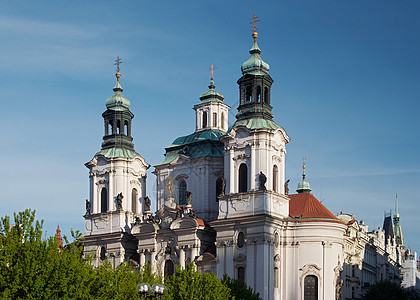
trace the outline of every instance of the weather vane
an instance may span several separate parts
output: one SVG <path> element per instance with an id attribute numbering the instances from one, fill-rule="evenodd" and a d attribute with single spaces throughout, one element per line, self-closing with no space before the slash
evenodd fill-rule
<path id="1" fill-rule="evenodd" d="M 116 71 L 117 71 L 118 74 L 120 71 L 120 65 L 122 62 L 120 58 L 119 57 L 118 55 L 116 61 L 115 59 L 116 63 L 114 65 L 118 66 L 117 67 Z"/>
<path id="2" fill-rule="evenodd" d="M 215 67 L 212 63 L 209 70 L 210 74 L 210 79 L 213 80 L 214 80 L 214 77 Z"/>
<path id="3" fill-rule="evenodd" d="M 256 16 L 255 12 L 254 15 L 251 19 L 252 21 L 251 20 L 250 24 L 253 24 L 253 32 L 256 32 L 258 28 L 257 29 L 256 23 L 260 21 L 258 18 L 258 16 Z"/>

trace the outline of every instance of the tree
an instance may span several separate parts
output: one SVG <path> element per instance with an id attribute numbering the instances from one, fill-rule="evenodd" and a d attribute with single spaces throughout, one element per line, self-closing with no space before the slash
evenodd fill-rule
<path id="1" fill-rule="evenodd" d="M 239 300 L 261 300 L 260 296 L 258 292 L 254 293 L 254 292 L 251 287 L 247 286 L 246 283 L 241 280 L 237 279 L 233 279 L 228 276 L 226 274 L 223 276 L 222 283 L 225 285 L 231 290 L 231 295 L 234 296 L 234 299 Z"/>
<path id="2" fill-rule="evenodd" d="M 182 270 L 179 266 L 176 266 L 175 274 L 165 279 L 165 284 L 168 290 L 168 294 L 165 295 L 165 299 L 172 300 L 220 300 L 231 299 L 230 289 L 219 280 L 214 273 L 206 273 L 202 275 L 201 273 L 195 270 L 195 265 L 191 262 L 188 267 Z"/>
<path id="3" fill-rule="evenodd" d="M 84 262 L 81 255 L 82 249 L 77 241 L 69 245 L 67 250 L 60 248 L 54 237 L 42 240 L 42 229 L 43 221 L 35 221 L 35 211 L 27 210 L 14 214 L 14 224 L 11 224 L 9 215 L 0 219 L 0 298 L 5 299 L 49 299 L 68 298 L 89 299 L 87 291 L 90 286 L 90 279 L 94 272 L 92 267 Z"/>
<path id="4" fill-rule="evenodd" d="M 419 294 L 414 291 L 409 291 L 405 290 L 398 284 L 388 280 L 378 282 L 370 287 L 363 297 L 364 300 L 387 300 L 394 299 L 401 300 L 405 299 L 410 300 L 415 300 L 420 299 Z"/>

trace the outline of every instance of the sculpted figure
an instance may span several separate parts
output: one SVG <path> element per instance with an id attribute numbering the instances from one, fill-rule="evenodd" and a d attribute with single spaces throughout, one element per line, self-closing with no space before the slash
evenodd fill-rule
<path id="1" fill-rule="evenodd" d="M 91 204 L 89 200 L 87 198 L 86 201 L 86 215 L 90 215 L 91 208 Z"/>
<path id="2" fill-rule="evenodd" d="M 288 195 L 289 193 L 289 189 L 288 185 L 290 181 L 290 179 L 289 179 L 285 182 L 284 187 L 285 191 L 285 195 Z"/>
<path id="3" fill-rule="evenodd" d="M 122 199 L 124 198 L 122 194 L 123 193 L 119 193 L 117 196 L 117 210 L 121 210 L 123 209 L 122 204 Z"/>
<path id="4" fill-rule="evenodd" d="M 149 197 L 147 195 L 144 199 L 144 206 L 145 204 L 144 210 L 146 211 L 150 211 L 151 203 L 151 201 Z"/>
<path id="5" fill-rule="evenodd" d="M 192 200 L 192 193 L 190 191 L 186 191 L 187 199 L 187 205 L 189 205 L 190 207 Z"/>
<path id="6" fill-rule="evenodd" d="M 266 190 L 266 186 L 265 185 L 267 181 L 267 178 L 263 172 L 261 171 L 259 174 L 259 179 L 260 183 L 259 190 Z"/>
<path id="7" fill-rule="evenodd" d="M 226 183 L 225 178 L 222 179 L 221 191 L 220 196 L 224 196 L 225 195 L 225 191 Z"/>

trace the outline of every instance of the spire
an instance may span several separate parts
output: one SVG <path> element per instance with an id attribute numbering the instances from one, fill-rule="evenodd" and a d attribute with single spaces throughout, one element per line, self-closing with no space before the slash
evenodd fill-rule
<path id="1" fill-rule="evenodd" d="M 63 247 L 63 240 L 61 235 L 61 231 L 59 227 L 59 225 L 57 225 L 56 233 L 55 238 L 59 247 Z"/>
<path id="2" fill-rule="evenodd" d="M 104 142 L 102 144 L 102 150 L 115 148 L 129 150 L 134 150 L 134 146 L 132 142 L 133 138 L 131 136 L 131 122 L 134 116 L 130 111 L 130 101 L 122 95 L 123 89 L 120 83 L 121 74 L 120 69 L 121 60 L 118 56 L 114 63 L 117 67 L 115 76 L 118 81 L 113 89 L 114 93 L 110 98 L 106 100 L 106 104 L 107 110 L 102 114 L 105 124 L 105 134 L 103 138 Z"/>
<path id="3" fill-rule="evenodd" d="M 396 192 L 396 202 L 395 206 L 394 221 L 397 217 L 399 220 L 398 205 L 398 195 Z"/>
<path id="4" fill-rule="evenodd" d="M 123 89 L 120 83 L 121 74 L 120 71 L 120 65 L 122 62 L 118 55 L 115 64 L 117 67 L 115 77 L 117 78 L 117 82 L 114 88 L 113 87 L 114 94 L 113 96 L 106 100 L 106 105 L 108 109 L 116 110 L 120 111 L 124 110 L 128 110 L 130 107 L 130 101 L 127 99 L 122 95 Z"/>
<path id="5" fill-rule="evenodd" d="M 256 23 L 260 21 L 254 12 L 251 24 L 253 24 L 253 30 L 252 37 L 254 41 L 252 47 L 249 52 L 251 56 L 247 61 L 242 64 L 241 69 L 243 75 L 249 74 L 254 75 L 267 75 L 269 71 L 269 65 L 262 60 L 260 56 L 261 52 L 260 48 L 258 47 L 257 40 L 258 36 Z"/>
<path id="6" fill-rule="evenodd" d="M 305 172 L 306 166 L 306 157 L 304 157 L 303 160 L 303 165 L 302 167 L 303 171 L 302 176 L 302 180 L 298 185 L 298 187 L 296 191 L 299 193 L 310 193 L 311 191 L 311 190 L 309 182 L 307 182 L 305 178 L 306 176 Z"/>
<path id="7" fill-rule="evenodd" d="M 202 94 L 201 93 L 200 99 L 202 103 L 205 102 L 213 102 L 217 101 L 220 102 L 224 100 L 224 96 L 221 94 L 215 91 L 214 78 L 215 67 L 212 63 L 209 70 L 210 74 L 210 85 L 207 87 L 210 89 Z"/>

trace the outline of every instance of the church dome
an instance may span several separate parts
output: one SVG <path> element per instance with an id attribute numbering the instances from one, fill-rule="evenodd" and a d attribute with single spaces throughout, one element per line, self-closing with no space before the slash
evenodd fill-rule
<path id="1" fill-rule="evenodd" d="M 242 64 L 241 69 L 243 75 L 249 74 L 254 75 L 267 75 L 269 71 L 269 65 L 260 58 L 261 51 L 258 46 L 257 41 L 258 34 L 255 31 L 253 35 L 254 39 L 254 42 L 252 47 L 249 52 L 252 56 L 246 61 Z"/>
<path id="2" fill-rule="evenodd" d="M 106 101 L 106 106 L 108 109 L 117 110 L 125 110 L 130 108 L 130 101 L 123 96 L 122 93 L 123 89 L 118 80 L 116 85 L 113 90 L 114 91 L 114 95 L 108 99 Z M 119 74 L 118 72 L 117 75 Z"/>
<path id="3" fill-rule="evenodd" d="M 309 182 L 304 179 L 302 179 L 302 181 L 298 184 L 297 191 L 299 193 L 308 193 L 312 190 L 311 189 Z"/>
<path id="4" fill-rule="evenodd" d="M 216 92 L 215 88 L 214 81 L 215 80 L 211 79 L 209 87 L 209 90 L 201 94 L 200 99 L 202 103 L 205 102 L 212 102 L 216 101 L 219 102 L 223 101 L 224 97 L 223 95 L 217 92 Z"/>
<path id="5" fill-rule="evenodd" d="M 302 181 L 299 183 L 296 191 L 300 194 L 301 193 L 310 193 L 311 191 L 310 185 L 308 181 L 307 182 L 305 178 L 306 176 L 305 171 L 306 167 L 305 162 L 302 167 L 303 171 L 302 177 Z"/>

